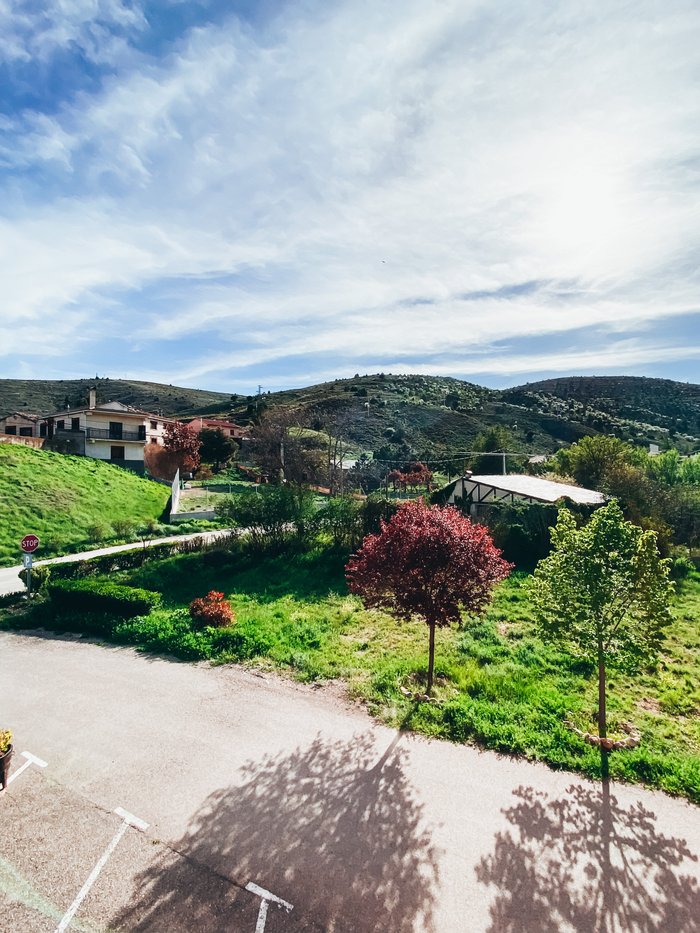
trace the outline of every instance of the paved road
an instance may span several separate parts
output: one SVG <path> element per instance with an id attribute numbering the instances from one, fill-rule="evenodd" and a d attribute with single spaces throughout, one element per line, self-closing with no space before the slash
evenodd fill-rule
<path id="1" fill-rule="evenodd" d="M 229 528 L 211 531 L 153 539 L 146 541 L 133 542 L 128 544 L 110 546 L 58 557 L 34 561 L 35 566 L 49 565 L 56 563 L 67 563 L 85 560 L 109 554 L 155 546 L 161 544 L 200 539 L 211 541 L 230 533 Z M 0 569 L 0 595 L 23 591 L 25 587 L 18 575 L 22 568 L 22 564 Z"/>
<path id="2" fill-rule="evenodd" d="M 102 647 L 77 639 L 1 633 L 0 724 L 14 727 L 17 746 L 45 759 L 45 770 L 31 763 L 0 798 L 0 858 L 0 930 L 56 930 L 83 884 L 118 835 L 111 854 L 70 922 L 70 929 L 295 933 L 435 933 L 579 931 L 686 933 L 700 930 L 700 809 L 663 795 L 618 785 L 609 789 L 539 766 L 460 746 L 403 735 L 373 723 L 360 708 L 348 706 L 337 687 L 315 689 L 233 667 L 196 666 L 140 656 L 128 649 Z M 120 807 L 150 824 L 143 832 L 125 823 L 114 807 Z M 291 912 L 277 902 L 262 902 L 260 888 L 293 905 Z"/>

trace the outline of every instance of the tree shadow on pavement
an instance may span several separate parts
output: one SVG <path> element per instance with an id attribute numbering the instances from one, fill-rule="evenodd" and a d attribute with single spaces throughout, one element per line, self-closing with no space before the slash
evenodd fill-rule
<path id="1" fill-rule="evenodd" d="M 246 908 L 248 899 L 256 910 L 260 900 L 242 889 L 251 881 L 295 905 L 289 923 L 273 929 L 408 933 L 433 930 L 433 901 L 438 883 L 437 855 L 422 819 L 422 806 L 415 801 L 403 768 L 404 754 L 397 736 L 386 750 L 377 749 L 371 737 L 359 736 L 350 741 L 316 739 L 310 746 L 245 765 L 242 784 L 213 792 L 192 819 L 185 836 L 171 846 L 178 853 L 166 865 L 153 863 L 136 881 L 138 901 L 111 920 L 114 927 L 132 930 L 210 929 L 205 923 L 207 886 L 188 882 L 183 864 L 203 866 L 237 884 L 235 903 L 219 904 L 213 929 L 248 930 L 248 919 L 235 911 Z"/>
<path id="2" fill-rule="evenodd" d="M 497 835 L 493 854 L 482 859 L 475 871 L 480 882 L 496 888 L 488 933 L 552 933 L 567 930 L 595 933 L 687 933 L 700 930 L 700 891 L 695 873 L 685 874 L 697 859 L 683 839 L 664 836 L 655 829 L 656 815 L 639 803 L 626 809 L 610 793 L 609 781 L 604 781 L 600 788 L 570 786 L 565 797 L 554 800 L 530 787 L 520 787 L 514 792 L 519 802 L 504 812 L 511 826 Z"/>

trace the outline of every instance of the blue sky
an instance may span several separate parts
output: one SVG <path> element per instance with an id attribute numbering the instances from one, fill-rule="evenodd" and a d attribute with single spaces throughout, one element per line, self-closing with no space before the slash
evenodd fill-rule
<path id="1" fill-rule="evenodd" d="M 2 275 L 0 377 L 126 376 L 242 393 L 297 386 L 360 372 L 436 373 L 503 387 L 558 374 L 630 373 L 700 382 L 700 13 L 696 0 L 584 2 L 324 0 L 170 0 L 142 3 L 122 0 L 0 0 L 0 271 Z"/>

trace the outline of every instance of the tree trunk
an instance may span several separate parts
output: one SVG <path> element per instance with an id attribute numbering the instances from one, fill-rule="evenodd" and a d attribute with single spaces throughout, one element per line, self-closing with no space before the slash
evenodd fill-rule
<path id="1" fill-rule="evenodd" d="M 435 622 L 429 622 L 430 637 L 429 640 L 429 662 L 428 673 L 427 696 L 432 695 L 434 663 L 435 643 Z"/>
<path id="2" fill-rule="evenodd" d="M 598 715 L 599 735 L 602 738 L 607 737 L 606 702 L 606 676 L 604 654 L 602 640 L 598 640 L 598 693 L 599 711 Z"/>

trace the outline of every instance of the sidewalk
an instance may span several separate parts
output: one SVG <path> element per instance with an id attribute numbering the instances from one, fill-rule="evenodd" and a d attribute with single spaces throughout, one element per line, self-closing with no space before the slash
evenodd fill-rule
<path id="1" fill-rule="evenodd" d="M 110 546 L 58 557 L 35 561 L 33 566 L 40 566 L 58 563 L 67 563 L 85 560 L 105 555 L 168 543 L 173 543 L 190 540 L 202 539 L 206 541 L 213 541 L 230 533 L 231 529 L 218 529 L 211 531 L 201 532 L 184 535 L 175 535 L 159 538 L 119 545 Z M 14 566 L 0 569 L 0 595 L 24 591 L 25 587 L 18 575 L 23 566 L 19 564 Z"/>

